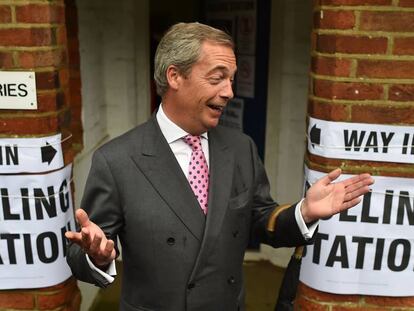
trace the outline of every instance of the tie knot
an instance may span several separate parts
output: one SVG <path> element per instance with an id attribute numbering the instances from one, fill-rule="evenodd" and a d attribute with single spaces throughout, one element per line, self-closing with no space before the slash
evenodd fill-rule
<path id="1" fill-rule="evenodd" d="M 188 135 L 184 137 L 184 140 L 192 149 L 194 151 L 202 150 L 201 145 L 201 141 L 200 136 L 199 136 Z"/>

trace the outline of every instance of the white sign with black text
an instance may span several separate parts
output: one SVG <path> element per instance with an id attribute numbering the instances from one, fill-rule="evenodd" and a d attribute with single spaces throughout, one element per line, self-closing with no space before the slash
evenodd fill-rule
<path id="1" fill-rule="evenodd" d="M 35 72 L 11 71 L 0 71 L 0 109 L 18 109 L 33 110 L 37 109 L 36 83 L 35 78 Z"/>
<path id="2" fill-rule="evenodd" d="M 62 168 L 64 164 L 61 143 L 61 134 L 56 134 L 58 135 L 38 138 L 0 138 L 0 173 L 21 173 L 25 172 L 32 173 L 37 173 L 55 170 Z"/>
<path id="3" fill-rule="evenodd" d="M 66 262 L 66 240 L 64 235 L 67 230 L 75 230 L 70 184 L 72 166 L 68 165 L 64 168 L 49 174 L 16 176 L 17 175 L 0 175 L 0 194 L 1 198 L 0 221 L 0 289 L 37 288 L 55 285 L 67 279 L 72 274 Z"/>
<path id="4" fill-rule="evenodd" d="M 372 186 L 372 191 L 365 195 L 361 203 L 351 209 L 336 215 L 327 220 L 321 220 L 315 238 L 314 244 L 306 247 L 306 251 L 302 261 L 300 276 L 301 281 L 311 287 L 321 291 L 340 294 L 355 294 L 389 296 L 414 296 L 414 289 L 412 285 L 414 262 L 414 179 L 378 176 L 373 176 L 375 182 Z M 305 168 L 305 175 L 308 186 L 326 174 Z M 352 175 L 341 175 L 340 179 L 348 178 Z"/>
<path id="5" fill-rule="evenodd" d="M 342 122 L 337 122 L 321 120 L 310 117 L 308 131 L 308 151 L 313 154 L 328 158 L 334 158 L 377 161 L 407 163 L 414 163 L 414 126 L 403 126 Z"/>

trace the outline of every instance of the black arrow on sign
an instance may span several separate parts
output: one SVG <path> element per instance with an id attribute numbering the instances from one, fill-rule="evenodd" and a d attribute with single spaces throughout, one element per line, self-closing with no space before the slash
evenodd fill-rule
<path id="1" fill-rule="evenodd" d="M 313 148 L 315 144 L 319 145 L 320 143 L 321 133 L 321 129 L 316 127 L 316 123 L 311 129 L 310 134 L 310 140 Z"/>
<path id="2" fill-rule="evenodd" d="M 48 164 L 49 166 L 52 161 L 57 152 L 57 150 L 52 147 L 48 142 L 46 142 L 46 146 L 41 147 L 42 162 L 48 162 Z"/>

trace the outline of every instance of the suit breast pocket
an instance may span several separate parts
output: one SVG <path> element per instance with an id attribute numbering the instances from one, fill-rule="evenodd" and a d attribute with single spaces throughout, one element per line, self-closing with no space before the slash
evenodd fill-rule
<path id="1" fill-rule="evenodd" d="M 229 209 L 240 209 L 249 208 L 250 206 L 249 201 L 250 203 L 250 193 L 249 189 L 245 189 L 245 190 L 230 198 L 229 201 L 228 205 Z"/>

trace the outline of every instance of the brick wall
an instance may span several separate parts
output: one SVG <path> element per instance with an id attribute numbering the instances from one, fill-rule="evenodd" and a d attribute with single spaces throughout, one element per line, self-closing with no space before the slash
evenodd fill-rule
<path id="1" fill-rule="evenodd" d="M 380 124 L 397 124 L 414 126 L 414 0 L 314 0 L 314 26 L 312 36 L 312 63 L 311 67 L 308 112 L 309 116 L 323 120 Z M 388 297 L 353 295 L 339 295 L 323 293 L 300 283 L 295 310 L 324 310 L 328 311 L 351 310 L 414 310 L 414 297 Z M 325 172 L 340 165 L 345 173 L 351 174 L 367 171 L 379 175 L 409 177 L 414 177 L 414 165 L 407 164 L 329 159 L 307 153 L 306 158 L 307 165 L 312 169 Z"/>
<path id="2" fill-rule="evenodd" d="M 0 310 L 5 311 L 11 310 L 15 311 L 19 310 L 51 310 L 74 311 L 79 310 L 80 300 L 81 298 L 75 279 L 71 278 L 66 281 L 56 286 L 44 288 L 28 290 L 6 290 L 0 291 Z"/>
<path id="3" fill-rule="evenodd" d="M 62 133 L 63 138 L 73 135 L 71 139 L 66 140 L 62 146 L 64 153 L 65 164 L 73 162 L 73 156 L 82 148 L 82 130 L 80 122 L 80 83 L 78 49 L 77 45 L 76 12 L 74 5 L 74 0 L 54 0 L 48 1 L 44 0 L 22 1 L 0 0 L 0 70 L 15 71 L 36 71 L 36 77 L 38 110 L 0 110 L 0 137 L 39 137 Z M 0 291 L 0 310 L 79 310 L 80 294 L 74 279 L 70 278 L 66 281 L 55 286 L 39 289 Z M 69 9 L 65 12 L 65 3 Z M 66 25 L 65 14 L 68 18 Z"/>
<path id="4" fill-rule="evenodd" d="M 68 80 L 69 88 L 69 94 L 70 100 L 68 100 L 68 104 L 70 107 L 71 119 L 70 124 L 70 128 L 72 135 L 72 145 L 75 152 L 81 151 L 83 147 L 83 131 L 81 115 L 82 109 L 81 86 L 80 64 L 80 60 L 78 30 L 78 15 L 75 0 L 64 0 L 65 8 L 66 31 L 67 39 L 67 51 L 69 82 Z"/>

